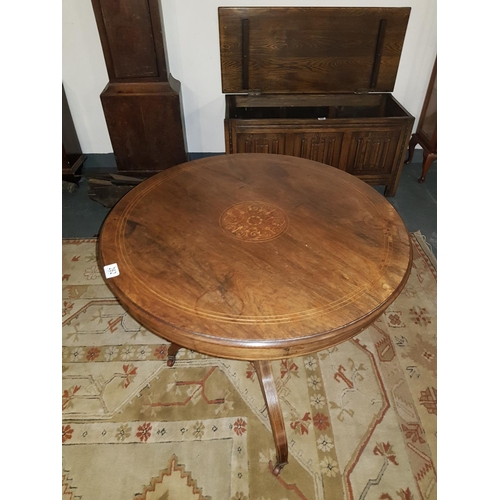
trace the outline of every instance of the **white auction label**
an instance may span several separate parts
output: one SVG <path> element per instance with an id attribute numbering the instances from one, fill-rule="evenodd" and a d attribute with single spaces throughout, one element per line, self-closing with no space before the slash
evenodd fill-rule
<path id="1" fill-rule="evenodd" d="M 119 271 L 118 266 L 116 263 L 105 266 L 103 267 L 105 274 L 106 278 L 110 278 L 115 277 L 119 275 Z"/>

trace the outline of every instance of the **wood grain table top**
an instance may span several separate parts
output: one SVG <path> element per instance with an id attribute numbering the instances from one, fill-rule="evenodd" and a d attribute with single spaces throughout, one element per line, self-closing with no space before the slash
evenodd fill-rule
<path id="1" fill-rule="evenodd" d="M 400 293 L 410 273 L 412 253 L 409 235 L 400 217 L 390 203 L 370 186 L 353 176 L 327 165 L 291 156 L 259 154 L 236 154 L 209 157 L 175 166 L 141 183 L 120 200 L 105 219 L 99 238 L 99 266 L 117 264 L 120 274 L 105 281 L 128 312 L 150 331 L 176 344 L 205 354 L 234 359 L 256 360 L 277 359 L 307 354 L 332 346 L 355 335 L 372 323 Z"/>

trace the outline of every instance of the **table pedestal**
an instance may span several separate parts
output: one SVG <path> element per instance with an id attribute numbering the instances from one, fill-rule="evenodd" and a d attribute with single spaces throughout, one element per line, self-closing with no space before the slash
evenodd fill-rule
<path id="1" fill-rule="evenodd" d="M 255 367 L 266 405 L 276 448 L 277 461 L 272 471 L 274 475 L 278 476 L 284 466 L 288 463 L 288 446 L 283 416 L 272 372 L 271 361 L 254 361 L 253 366 Z"/>
<path id="2" fill-rule="evenodd" d="M 270 361 L 253 361 L 252 363 L 256 371 L 266 405 L 273 435 L 276 450 L 277 460 L 272 472 L 276 477 L 280 473 L 284 466 L 288 464 L 288 446 L 283 416 L 272 372 L 272 366 Z M 167 366 L 173 367 L 175 363 L 177 353 L 183 347 L 171 342 L 168 352 Z"/>

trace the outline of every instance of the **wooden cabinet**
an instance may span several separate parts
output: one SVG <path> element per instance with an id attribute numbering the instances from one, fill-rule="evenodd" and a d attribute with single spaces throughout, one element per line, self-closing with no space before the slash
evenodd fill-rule
<path id="1" fill-rule="evenodd" d="M 322 8 L 318 7 L 240 8 L 219 7 L 219 13 L 222 89 L 226 96 L 225 133 L 226 153 L 258 152 L 291 155 L 315 160 L 349 172 L 371 184 L 385 185 L 385 196 L 393 196 L 396 191 L 414 119 L 389 92 L 393 90 L 410 10 L 406 8 Z"/>
<path id="2" fill-rule="evenodd" d="M 108 73 L 109 81 L 100 97 L 119 173 L 134 176 L 146 177 L 187 160 L 182 110 L 180 95 L 180 83 L 169 74 L 164 41 L 160 0 L 92 0 L 93 7 Z"/>
<path id="3" fill-rule="evenodd" d="M 412 135 L 409 146 L 408 158 L 405 163 L 410 163 L 413 157 L 415 146 L 421 144 L 423 151 L 423 160 L 422 173 L 419 182 L 423 183 L 432 162 L 437 160 L 437 58 L 436 58 L 419 120 L 416 133 Z"/>

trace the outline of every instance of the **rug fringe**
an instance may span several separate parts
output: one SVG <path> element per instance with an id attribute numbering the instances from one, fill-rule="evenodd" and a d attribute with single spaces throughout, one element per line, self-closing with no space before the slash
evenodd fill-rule
<path id="1" fill-rule="evenodd" d="M 426 255 L 429 259 L 435 268 L 437 269 L 437 258 L 433 252 L 432 247 L 427 241 L 425 236 L 419 230 L 411 233 L 419 243 Z"/>

